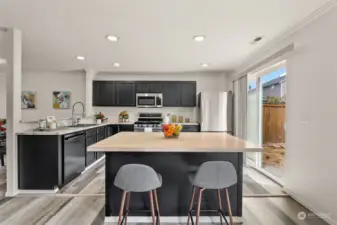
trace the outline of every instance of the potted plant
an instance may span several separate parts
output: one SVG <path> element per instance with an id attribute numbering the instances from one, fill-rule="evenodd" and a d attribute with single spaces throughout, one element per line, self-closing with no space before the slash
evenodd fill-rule
<path id="1" fill-rule="evenodd" d="M 100 112 L 101 113 L 95 114 L 96 122 L 97 124 L 101 124 L 103 119 L 105 118 L 105 115 L 104 114 Z"/>

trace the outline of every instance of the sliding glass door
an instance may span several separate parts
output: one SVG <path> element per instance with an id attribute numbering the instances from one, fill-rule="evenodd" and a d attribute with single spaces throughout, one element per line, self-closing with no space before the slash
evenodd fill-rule
<path id="1" fill-rule="evenodd" d="M 251 165 L 279 183 L 283 184 L 283 176 L 285 153 L 285 131 L 286 87 L 286 62 L 284 61 L 258 72 L 249 74 L 248 73 L 247 90 L 247 140 L 261 145 L 265 148 L 263 153 L 246 153 L 246 160 L 247 164 Z"/>

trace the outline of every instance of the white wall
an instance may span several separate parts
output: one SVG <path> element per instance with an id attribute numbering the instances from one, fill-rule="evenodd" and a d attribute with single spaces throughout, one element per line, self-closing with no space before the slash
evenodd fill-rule
<path id="1" fill-rule="evenodd" d="M 37 91 L 37 98 L 36 103 L 37 109 L 22 109 L 22 121 L 35 121 L 41 118 L 54 115 L 58 119 L 71 118 L 71 109 L 54 109 L 52 103 L 52 91 L 71 91 L 71 104 L 77 101 L 85 102 L 85 72 L 23 72 L 22 81 L 22 91 Z"/>
<path id="2" fill-rule="evenodd" d="M 334 7 L 327 13 L 309 24 L 288 38 L 271 46 L 267 50 L 257 53 L 247 61 L 246 66 L 242 66 L 238 71 L 244 71 L 251 65 L 260 61 L 287 45 L 293 43 L 295 44 L 295 49 L 287 59 L 287 130 L 286 134 L 287 150 L 285 169 L 285 189 L 293 196 L 316 213 L 320 213 L 332 224 L 337 222 L 337 150 L 335 145 L 337 121 L 337 105 L 335 100 L 337 95 L 337 69 L 336 65 L 337 53 L 337 7 Z"/>
<path id="3" fill-rule="evenodd" d="M 6 77 L 5 73 L 1 73 L 0 71 L 0 118 L 6 118 Z"/>
<path id="4" fill-rule="evenodd" d="M 86 77 L 85 72 L 35 72 L 29 71 L 23 72 L 22 81 L 22 91 L 37 91 L 37 109 L 26 109 L 22 110 L 22 121 L 35 121 L 49 115 L 55 115 L 58 119 L 71 118 L 71 109 L 61 110 L 63 109 L 53 109 L 52 104 L 52 92 L 60 90 L 69 91 L 72 93 L 71 102 L 80 101 L 89 103 L 90 101 L 86 100 Z M 123 74 L 119 75 L 106 73 L 100 73 L 95 76 L 94 80 L 172 80 L 197 81 L 197 92 L 213 90 L 226 91 L 227 87 L 226 76 L 222 73 L 195 73 L 173 74 L 142 75 L 136 74 L 135 75 Z M 116 120 L 119 112 L 126 110 L 131 113 L 130 119 L 139 112 L 150 110 L 140 109 L 133 107 L 93 107 L 93 112 L 104 112 L 107 116 L 113 120 Z M 195 115 L 195 108 L 189 108 L 167 107 L 160 109 L 151 109 L 152 112 L 161 112 L 165 113 L 170 112 L 187 117 L 193 120 Z M 0 102 L 2 103 L 6 101 L 5 89 L 6 91 L 5 77 L 0 75 Z M 0 112 L 0 118 L 5 117 L 5 107 L 1 107 Z"/>
<path id="5" fill-rule="evenodd" d="M 96 75 L 95 80 L 131 80 L 136 81 L 143 80 L 156 81 L 160 80 L 167 81 L 197 81 L 197 93 L 205 91 L 227 91 L 227 78 L 224 73 L 204 73 L 187 73 L 165 74 L 151 74 L 147 75 L 141 74 L 122 74 L 100 73 Z M 112 120 L 117 120 L 118 115 L 121 111 L 126 110 L 130 113 L 130 120 L 135 120 L 138 112 L 159 112 L 166 113 L 170 112 L 174 114 L 179 115 L 190 118 L 190 120 L 195 121 L 195 108 L 177 107 L 164 107 L 160 109 L 142 109 L 134 107 L 93 107 L 93 112 L 103 112 Z"/>
<path id="6" fill-rule="evenodd" d="M 5 69 L 5 65 L 4 65 L 0 63 L 0 118 L 5 118 L 6 116 L 6 78 Z M 0 27 L 0 61 L 1 59 L 3 60 L 5 56 L 4 47 L 2 43 L 2 40 L 5 34 L 5 33 Z"/>
<path id="7" fill-rule="evenodd" d="M 135 81 L 139 80 L 160 81 L 160 80 L 165 81 L 197 81 L 197 93 L 202 91 L 219 90 L 223 91 L 227 90 L 227 82 L 226 77 L 224 73 L 211 73 L 203 72 L 205 73 L 199 72 L 201 73 L 185 73 L 163 74 L 151 74 L 147 75 L 143 74 L 133 74 L 135 75 L 127 74 L 122 74 L 100 73 L 96 75 L 95 80 L 135 80 Z"/>

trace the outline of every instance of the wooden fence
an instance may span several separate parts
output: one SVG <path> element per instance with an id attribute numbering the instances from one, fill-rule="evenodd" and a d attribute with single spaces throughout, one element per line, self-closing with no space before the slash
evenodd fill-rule
<path id="1" fill-rule="evenodd" d="M 285 143 L 285 127 L 284 129 L 286 114 L 286 108 L 285 104 L 263 104 L 263 110 L 262 115 L 263 125 L 262 129 L 263 135 L 263 144 L 268 143 Z"/>

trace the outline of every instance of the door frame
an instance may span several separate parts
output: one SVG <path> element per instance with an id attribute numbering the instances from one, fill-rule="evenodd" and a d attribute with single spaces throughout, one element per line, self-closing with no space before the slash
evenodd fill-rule
<path id="1" fill-rule="evenodd" d="M 287 68 L 287 64 L 286 60 L 283 60 L 276 63 L 266 67 L 254 72 L 248 73 L 248 77 L 250 75 L 255 75 L 256 77 L 256 93 L 258 100 L 258 111 L 257 115 L 258 125 L 258 145 L 262 145 L 263 140 L 262 127 L 263 122 L 262 119 L 262 114 L 263 106 L 262 102 L 263 98 L 263 92 L 260 90 L 262 89 L 261 78 L 262 76 L 267 74 L 270 72 L 275 71 L 281 68 Z M 245 157 L 245 165 L 248 165 L 255 169 L 259 172 L 265 175 L 269 178 L 283 187 L 284 186 L 284 182 L 283 182 L 277 177 L 271 173 L 266 170 L 262 167 L 263 163 L 263 153 L 261 152 L 256 152 L 256 161 L 254 162 L 246 157 L 246 154 Z M 247 94 L 248 96 L 248 92 L 247 90 Z M 248 112 L 247 110 L 247 114 L 248 116 Z M 248 111 L 248 106 L 247 109 Z"/>

